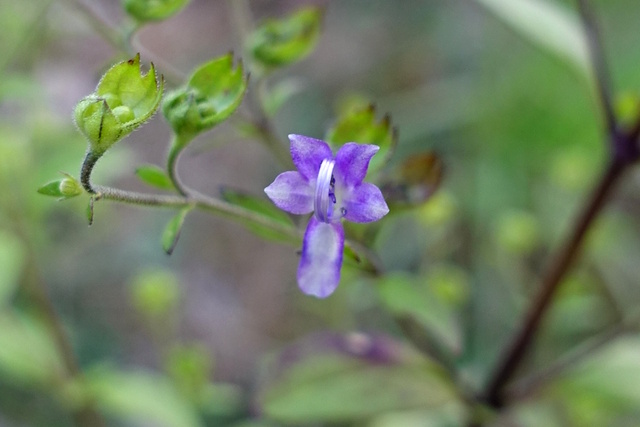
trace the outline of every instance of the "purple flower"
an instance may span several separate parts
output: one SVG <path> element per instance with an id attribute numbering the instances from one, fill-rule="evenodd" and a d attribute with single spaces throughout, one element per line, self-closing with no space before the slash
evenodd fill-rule
<path id="1" fill-rule="evenodd" d="M 289 135 L 292 160 L 298 170 L 281 173 L 265 190 L 268 197 L 281 209 L 294 214 L 306 214 L 314 212 L 306 228 L 297 278 L 300 289 L 307 294 L 322 298 L 329 296 L 337 287 L 340 277 L 344 245 L 344 231 L 341 220 L 363 223 L 377 221 L 390 211 L 379 189 L 375 185 L 363 182 L 371 159 L 380 148 L 375 145 L 346 143 L 338 151 L 334 158 L 331 148 L 324 141 L 300 135 Z"/>

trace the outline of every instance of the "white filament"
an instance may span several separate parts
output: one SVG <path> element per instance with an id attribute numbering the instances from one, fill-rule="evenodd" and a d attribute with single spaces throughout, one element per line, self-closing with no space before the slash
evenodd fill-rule
<path id="1" fill-rule="evenodd" d="M 314 203 L 314 209 L 316 218 L 320 221 L 326 223 L 330 223 L 329 214 L 330 203 L 331 201 L 330 194 L 332 177 L 335 161 L 330 159 L 326 159 L 322 161 L 319 171 L 316 185 Z"/>

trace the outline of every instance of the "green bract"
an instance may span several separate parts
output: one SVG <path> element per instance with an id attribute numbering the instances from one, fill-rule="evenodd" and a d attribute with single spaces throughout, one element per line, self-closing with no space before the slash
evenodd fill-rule
<path id="1" fill-rule="evenodd" d="M 325 140 L 328 142 L 336 149 L 348 142 L 354 142 L 378 145 L 380 149 L 376 156 L 371 160 L 369 171 L 378 170 L 387 163 L 397 143 L 397 136 L 395 131 L 391 124 L 391 119 L 387 114 L 382 119 L 378 121 L 373 104 L 363 108 L 352 110 L 341 116 L 330 130 L 326 133 Z"/>
<path id="2" fill-rule="evenodd" d="M 316 8 L 304 8 L 281 20 L 268 20 L 251 34 L 247 42 L 247 50 L 257 62 L 268 68 L 287 65 L 300 60 L 307 56 L 314 48 L 319 37 L 322 12 Z"/>
<path id="3" fill-rule="evenodd" d="M 75 121 L 80 131 L 87 137 L 92 152 L 101 155 L 116 142 L 123 138 L 141 125 L 153 115 L 158 107 L 162 96 L 164 83 L 162 75 L 159 80 L 152 63 L 148 73 L 142 74 L 140 68 L 140 59 L 139 54 L 134 58 L 117 64 L 107 71 L 100 81 L 94 93 L 81 100 L 77 105 L 74 112 Z"/>
<path id="4" fill-rule="evenodd" d="M 163 103 L 163 113 L 181 141 L 187 142 L 200 133 L 213 127 L 227 118 L 233 113 L 242 101 L 247 85 L 247 78 L 244 74 L 242 62 L 234 68 L 232 53 L 203 64 L 193 74 L 185 86 L 168 94 Z"/>
<path id="5" fill-rule="evenodd" d="M 189 2 L 191 0 L 121 0 L 126 11 L 133 17 L 139 21 L 153 21 L 166 19 L 182 10 Z"/>

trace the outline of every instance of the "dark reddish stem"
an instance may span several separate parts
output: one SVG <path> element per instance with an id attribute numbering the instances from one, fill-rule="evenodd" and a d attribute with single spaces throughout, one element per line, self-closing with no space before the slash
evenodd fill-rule
<path id="1" fill-rule="evenodd" d="M 495 373 L 488 384 L 484 400 L 493 407 L 501 407 L 503 403 L 502 388 L 511 377 L 530 347 L 536 332 L 544 315 L 548 309 L 561 282 L 578 254 L 588 230 L 595 219 L 605 205 L 608 196 L 625 168 L 625 164 L 614 160 L 610 164 L 592 195 L 587 202 L 577 223 L 566 242 L 555 257 L 543 280 L 541 293 L 532 305 L 524 323 L 505 353 Z"/>

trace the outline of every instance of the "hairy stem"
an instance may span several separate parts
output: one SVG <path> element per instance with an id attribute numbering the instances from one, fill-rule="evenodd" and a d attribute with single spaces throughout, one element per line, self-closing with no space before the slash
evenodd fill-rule
<path id="1" fill-rule="evenodd" d="M 624 170 L 625 164 L 614 160 L 610 164 L 584 208 L 569 237 L 559 251 L 552 259 L 552 263 L 543 279 L 540 294 L 533 304 L 522 326 L 510 344 L 503 356 L 494 374 L 489 380 L 484 399 L 489 404 L 494 407 L 501 407 L 504 403 L 503 388 L 517 368 L 530 347 L 543 316 L 548 310 L 559 285 L 577 256 L 589 228 L 604 206 L 608 196 Z"/>
<path id="2" fill-rule="evenodd" d="M 167 159 L 167 170 L 169 177 L 177 191 L 183 196 L 187 196 L 191 192 L 182 182 L 179 177 L 177 170 L 177 163 L 180 156 L 183 150 L 186 145 L 187 141 L 180 141 L 179 137 L 175 136 L 173 141 L 170 147 L 169 153 Z"/>

